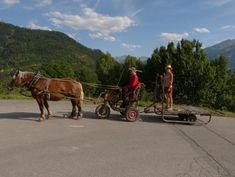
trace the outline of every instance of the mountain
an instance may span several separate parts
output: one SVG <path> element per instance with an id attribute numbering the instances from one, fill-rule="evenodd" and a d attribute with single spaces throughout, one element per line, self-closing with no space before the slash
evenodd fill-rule
<path id="1" fill-rule="evenodd" d="M 209 58 L 215 58 L 221 55 L 224 55 L 229 61 L 229 67 L 233 69 L 235 69 L 235 39 L 231 40 L 226 40 L 222 42 L 217 44 L 210 47 L 205 48 L 205 52 L 208 54 Z"/>
<path id="2" fill-rule="evenodd" d="M 99 50 L 94 50 L 87 47 L 72 39 L 63 33 L 54 31 L 36 30 L 18 27 L 13 25 L 2 22 L 0 22 L 0 70 L 3 71 L 7 69 L 27 69 L 36 71 L 44 68 L 50 63 L 64 62 L 70 65 L 75 71 L 81 69 L 81 68 L 86 69 L 95 70 L 96 61 L 103 53 Z"/>
<path id="3" fill-rule="evenodd" d="M 118 63 L 122 63 L 121 64 L 125 62 L 125 60 L 128 55 L 122 55 L 124 56 L 119 56 L 115 57 L 115 59 Z M 146 62 L 148 58 L 149 57 L 143 56 L 139 57 L 139 58 L 142 62 Z M 138 58 L 138 57 L 137 56 L 137 58 Z"/>

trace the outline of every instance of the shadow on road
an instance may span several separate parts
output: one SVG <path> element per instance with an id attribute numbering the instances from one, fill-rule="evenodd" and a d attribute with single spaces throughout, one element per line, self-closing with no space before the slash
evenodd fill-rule
<path id="1" fill-rule="evenodd" d="M 161 118 L 161 116 L 153 115 L 141 115 L 140 118 L 143 122 L 156 123 L 165 123 Z"/>
<path id="2" fill-rule="evenodd" d="M 156 123 L 166 123 L 164 122 L 163 122 L 160 116 L 152 115 L 140 115 L 139 121 L 143 122 Z M 110 114 L 110 117 L 106 120 L 115 121 L 125 121 L 127 122 L 126 118 L 120 114 Z M 98 119 L 95 114 L 94 112 L 91 112 L 87 111 L 89 112 L 84 112 L 84 118 L 87 119 L 96 119 L 96 120 Z"/>
<path id="3" fill-rule="evenodd" d="M 12 112 L 10 113 L 0 113 L 0 119 L 15 119 L 22 120 L 33 121 L 37 121 L 39 116 L 39 114 L 37 113 L 21 112 Z"/>
<path id="4" fill-rule="evenodd" d="M 0 113 L 0 120 L 3 119 L 21 120 L 30 121 L 38 121 L 39 115 L 39 113 L 21 112 L 13 112 L 9 113 Z M 140 115 L 139 121 L 141 122 L 154 123 L 166 123 L 164 122 L 163 122 L 160 116 L 152 115 Z M 110 117 L 106 120 L 113 121 L 117 121 L 128 122 L 125 117 L 119 114 L 110 114 Z M 86 111 L 84 111 L 84 113 L 83 118 L 86 119 L 92 120 L 96 120 L 98 119 L 95 114 L 94 112 Z M 53 118 L 60 119 L 64 119 L 65 117 L 62 116 L 66 115 L 70 115 L 70 113 L 66 112 L 57 112 L 56 115 L 53 115 Z M 68 118 L 66 116 L 67 120 Z M 103 120 L 105 120 L 104 118 Z"/>

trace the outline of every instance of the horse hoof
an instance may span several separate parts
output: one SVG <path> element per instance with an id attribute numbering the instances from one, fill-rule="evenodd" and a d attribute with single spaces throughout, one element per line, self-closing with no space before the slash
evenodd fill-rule
<path id="1" fill-rule="evenodd" d="M 70 119 L 74 119 L 75 118 L 75 114 L 74 116 L 73 114 L 68 117 Z"/>
<path id="2" fill-rule="evenodd" d="M 53 117 L 53 115 L 47 115 L 46 119 L 49 119 Z"/>
<path id="3" fill-rule="evenodd" d="M 80 115 L 75 118 L 73 119 L 78 120 L 84 118 Z"/>
<path id="4" fill-rule="evenodd" d="M 40 117 L 38 121 L 40 122 L 44 121 L 44 118 Z"/>

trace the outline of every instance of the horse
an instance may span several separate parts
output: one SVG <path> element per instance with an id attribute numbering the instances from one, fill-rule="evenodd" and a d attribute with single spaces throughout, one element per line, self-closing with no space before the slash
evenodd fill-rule
<path id="1" fill-rule="evenodd" d="M 19 71 L 18 71 L 13 74 L 11 82 L 8 90 L 12 90 L 16 87 L 24 87 L 28 88 L 31 92 L 33 98 L 36 99 L 37 103 L 38 103 L 41 114 L 40 113 L 39 121 L 41 121 L 45 120 L 44 107 L 47 109 L 48 115 L 46 118 L 48 119 L 53 116 L 52 115 L 51 110 L 50 112 L 48 101 L 58 101 L 66 97 L 70 99 L 72 104 L 72 111 L 70 117 L 71 118 L 77 119 L 82 118 L 82 103 L 84 98 L 84 94 L 82 85 L 81 83 L 76 81 L 69 78 L 57 79 L 59 78 L 50 78 L 44 77 L 39 73 L 30 72 L 24 71 L 25 72 Z"/>

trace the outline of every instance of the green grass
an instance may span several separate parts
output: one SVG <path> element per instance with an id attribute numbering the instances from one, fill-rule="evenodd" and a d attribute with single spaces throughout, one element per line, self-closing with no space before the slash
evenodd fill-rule
<path id="1" fill-rule="evenodd" d="M 17 91 L 11 91 L 13 92 L 7 91 L 3 91 L 5 92 L 0 93 L 0 99 L 31 99 L 32 97 L 25 96 L 21 94 Z"/>

